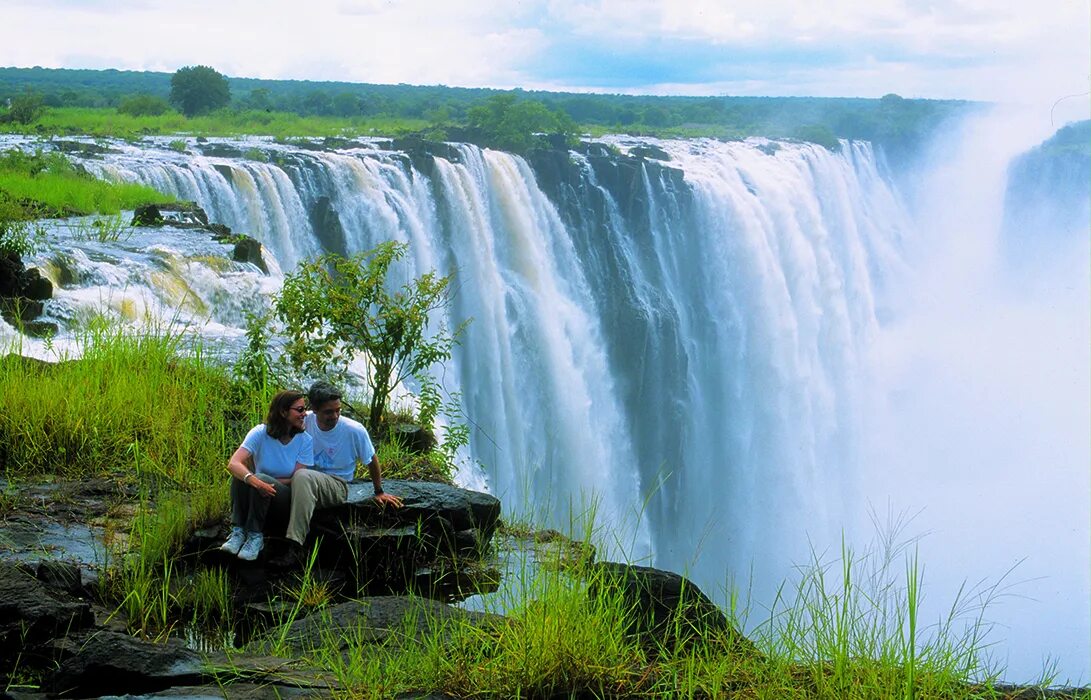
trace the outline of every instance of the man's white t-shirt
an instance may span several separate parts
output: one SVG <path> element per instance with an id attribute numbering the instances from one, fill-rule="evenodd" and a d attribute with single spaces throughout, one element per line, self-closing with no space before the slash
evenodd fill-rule
<path id="1" fill-rule="evenodd" d="M 252 455 L 256 472 L 278 478 L 289 478 L 294 471 L 297 462 L 309 467 L 314 464 L 314 448 L 311 436 L 306 432 L 296 434 L 289 443 L 285 444 L 268 435 L 265 424 L 259 424 L 250 430 L 240 445 Z"/>
<path id="2" fill-rule="evenodd" d="M 305 431 L 313 439 L 314 469 L 337 477 L 345 481 L 351 481 L 354 477 L 357 460 L 365 464 L 369 463 L 376 452 L 366 428 L 360 423 L 350 418 L 341 416 L 332 430 L 324 431 L 318 428 L 315 413 L 308 413 L 304 419 Z"/>

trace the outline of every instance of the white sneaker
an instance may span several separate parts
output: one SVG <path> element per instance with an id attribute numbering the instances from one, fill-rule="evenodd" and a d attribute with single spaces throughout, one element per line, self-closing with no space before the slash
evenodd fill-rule
<path id="1" fill-rule="evenodd" d="M 263 534 L 250 532 L 246 534 L 245 542 L 238 552 L 238 558 L 245 561 L 252 561 L 256 560 L 262 549 L 264 544 Z"/>
<path id="2" fill-rule="evenodd" d="M 230 554 L 234 555 L 238 554 L 246 539 L 246 532 L 240 527 L 233 527 L 229 536 L 225 542 L 221 545 L 219 549 Z"/>

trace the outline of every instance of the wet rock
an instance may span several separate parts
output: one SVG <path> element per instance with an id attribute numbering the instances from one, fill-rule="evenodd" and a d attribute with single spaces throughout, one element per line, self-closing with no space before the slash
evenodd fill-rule
<path id="1" fill-rule="evenodd" d="M 180 228 L 205 228 L 209 226 L 209 220 L 206 212 L 194 202 L 188 201 L 179 202 L 141 205 L 135 209 L 131 225 L 136 226 L 159 226 L 167 223 Z"/>
<path id="2" fill-rule="evenodd" d="M 232 260 L 252 264 L 259 268 L 263 273 L 268 274 L 269 271 L 262 254 L 262 247 L 261 243 L 254 239 L 244 235 L 239 235 L 235 243 L 232 255 Z"/>
<path id="3" fill-rule="evenodd" d="M 429 634 L 442 633 L 445 623 L 454 620 L 464 620 L 479 626 L 502 625 L 507 621 L 501 616 L 456 608 L 427 598 L 400 596 L 376 596 L 357 601 L 350 601 L 336 605 L 297 621 L 289 627 L 286 637 L 287 644 L 293 649 L 302 650 L 332 642 L 342 651 L 349 649 L 349 639 L 369 644 L 403 644 L 424 639 Z"/>
<path id="4" fill-rule="evenodd" d="M 631 148 L 629 152 L 631 156 L 639 158 L 649 159 L 663 161 L 671 161 L 671 156 L 664 150 L 657 146 L 649 144 L 643 144 Z"/>
<path id="5" fill-rule="evenodd" d="M 0 590 L 3 594 L 0 598 L 0 660 L 14 659 L 19 654 L 35 650 L 56 637 L 86 628 L 95 621 L 89 604 L 51 586 L 38 579 L 30 568 L 11 562 L 0 562 Z"/>
<path id="6" fill-rule="evenodd" d="M 313 228 L 324 250 L 328 252 L 344 256 L 348 254 L 345 234 L 338 213 L 327 196 L 320 196 L 311 207 L 309 214 Z"/>
<path id="7" fill-rule="evenodd" d="M 22 276 L 21 285 L 21 295 L 31 300 L 40 301 L 51 299 L 53 295 L 53 286 L 49 279 L 42 276 L 39 268 L 28 268 Z"/>
<path id="8" fill-rule="evenodd" d="M 120 153 L 120 150 L 94 143 L 77 141 L 53 141 L 52 144 L 59 152 L 70 154 L 75 154 L 84 157 L 93 157 L 108 154 Z"/>
<path id="9" fill-rule="evenodd" d="M 69 561 L 44 560 L 38 563 L 36 574 L 37 579 L 50 589 L 71 596 L 79 596 L 83 594 L 82 575 L 79 566 Z"/>
<path id="10" fill-rule="evenodd" d="M 161 644 L 142 641 L 121 633 L 103 630 L 96 631 L 67 640 L 67 646 L 74 650 L 71 656 L 63 661 L 49 679 L 50 690 L 61 697 L 91 697 L 109 694 L 117 695 L 150 693 L 181 685 L 199 685 L 212 679 L 198 655 L 174 640 Z"/>
<path id="11" fill-rule="evenodd" d="M 199 139 L 197 147 L 203 155 L 210 157 L 231 158 L 241 158 L 243 154 L 241 150 L 235 146 L 223 143 L 201 143 Z"/>
<path id="12" fill-rule="evenodd" d="M 592 574 L 596 579 L 590 590 L 590 595 L 599 596 L 607 592 L 620 594 L 622 607 L 629 611 L 629 632 L 641 638 L 645 646 L 653 651 L 660 648 L 671 648 L 677 645 L 687 646 L 719 641 L 735 652 L 755 656 L 762 656 L 756 647 L 729 623 L 725 614 L 693 583 L 679 574 L 653 568 L 613 562 L 600 562 L 592 566 Z"/>
<path id="13" fill-rule="evenodd" d="M 321 511 L 320 516 L 345 521 L 355 514 L 358 522 L 381 524 L 387 522 L 410 524 L 431 521 L 441 517 L 456 530 L 477 529 L 486 539 L 491 536 L 499 519 L 501 506 L 500 501 L 491 495 L 440 483 L 396 480 L 383 480 L 384 491 L 399 496 L 403 501 L 404 507 L 398 509 L 386 508 L 376 505 L 373 499 L 373 489 L 370 481 L 355 481 L 350 483 L 348 500 L 345 504 Z"/>

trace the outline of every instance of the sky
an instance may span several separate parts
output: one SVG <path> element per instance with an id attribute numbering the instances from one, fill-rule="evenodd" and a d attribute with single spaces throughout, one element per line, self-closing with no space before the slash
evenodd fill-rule
<path id="1" fill-rule="evenodd" d="M 186 65 L 207 64 L 228 75 L 242 77 L 654 94 L 715 95 L 790 95 L 878 97 L 891 92 L 906 96 L 1056 104 L 1062 112 L 1088 112 L 1091 75 L 1091 0 L 751 0 L 475 0 L 461 3 L 448 0 L 171 0 L 0 0 L 0 65 L 172 71 Z"/>

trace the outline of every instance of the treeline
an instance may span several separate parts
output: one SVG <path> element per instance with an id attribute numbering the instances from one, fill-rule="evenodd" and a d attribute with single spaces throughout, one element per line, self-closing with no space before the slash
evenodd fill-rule
<path id="1" fill-rule="evenodd" d="M 228 78 L 231 98 L 227 109 L 294 113 L 305 116 L 334 117 L 383 117 L 423 120 L 438 126 L 469 126 L 480 110 L 501 102 L 492 98 L 506 94 L 505 103 L 539 102 L 561 122 L 601 131 L 672 136 L 709 136 L 735 138 L 757 135 L 779 138 L 794 137 L 835 146 L 837 138 L 865 139 L 877 142 L 893 154 L 915 148 L 940 122 L 970 106 L 968 102 L 906 99 L 892 94 L 879 99 L 788 97 L 692 97 L 589 94 L 436 86 L 390 85 L 239 78 Z M 129 71 L 26 68 L 0 68 L 0 105 L 29 92 L 39 95 L 44 107 L 166 108 L 173 74 Z"/>

